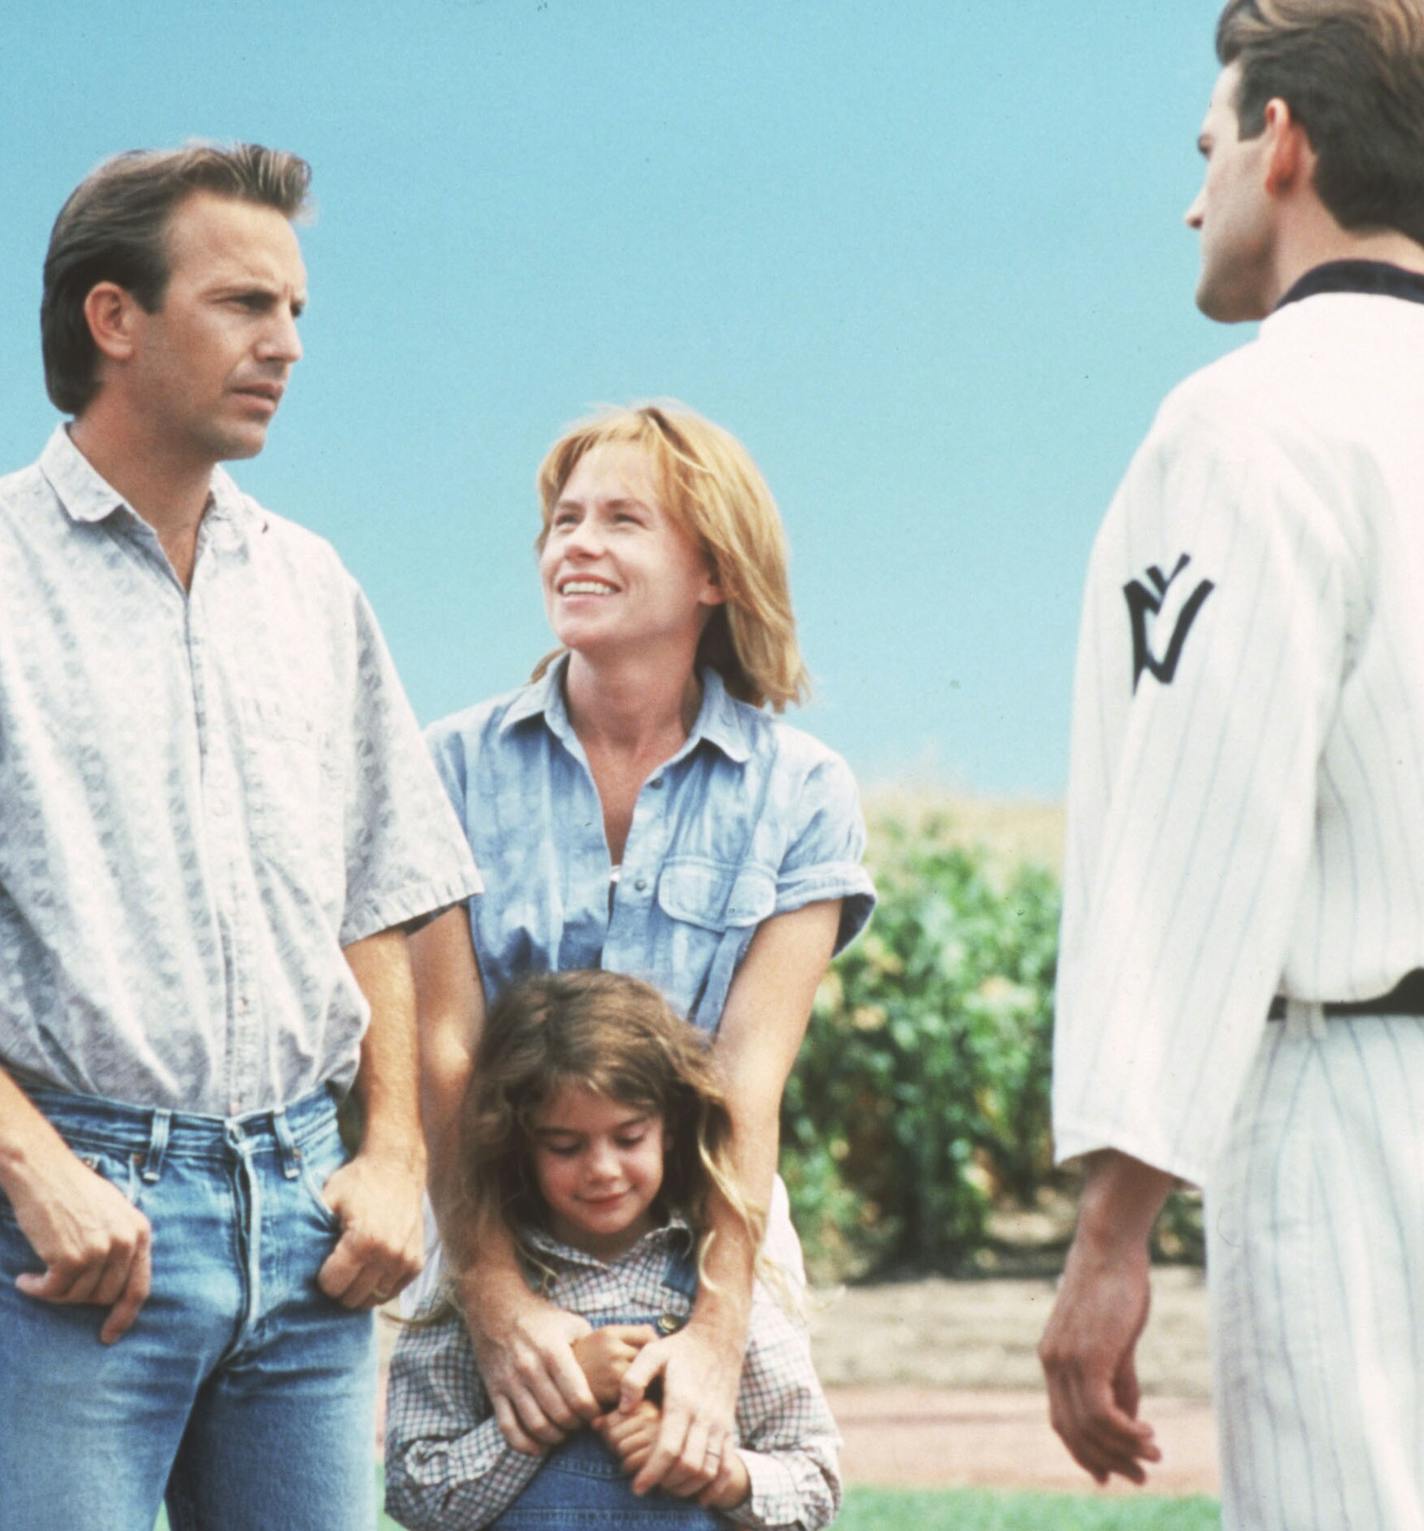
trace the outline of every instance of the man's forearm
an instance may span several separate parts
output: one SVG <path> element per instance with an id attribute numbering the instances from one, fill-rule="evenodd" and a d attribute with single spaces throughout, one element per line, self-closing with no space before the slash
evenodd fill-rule
<path id="1" fill-rule="evenodd" d="M 398 930 L 387 930 L 352 944 L 344 952 L 353 974 L 371 1008 L 371 1018 L 363 1042 L 354 1092 L 361 1105 L 364 1119 L 361 1151 L 397 1159 L 423 1173 L 426 1156 L 420 1116 L 415 995 L 405 934 Z"/>
<path id="2" fill-rule="evenodd" d="M 1105 1149 L 1088 1156 L 1075 1242 L 1106 1254 L 1125 1249 L 1145 1247 L 1165 1200 L 1177 1183 L 1175 1177 L 1115 1149 Z"/>

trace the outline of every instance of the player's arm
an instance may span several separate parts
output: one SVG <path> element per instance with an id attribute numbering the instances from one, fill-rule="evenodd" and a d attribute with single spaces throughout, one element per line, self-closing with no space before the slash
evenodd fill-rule
<path id="1" fill-rule="evenodd" d="M 414 992 L 406 936 L 400 929 L 387 929 L 345 946 L 346 961 L 370 1006 L 371 1018 L 363 1038 L 354 1092 L 361 1109 L 361 1142 L 352 1159 L 327 1179 L 322 1196 L 341 1224 L 341 1237 L 317 1276 L 323 1292 L 350 1308 L 377 1306 L 389 1300 L 417 1275 L 423 1262 L 422 1199 L 427 1164 L 418 1099 Z"/>
<path id="2" fill-rule="evenodd" d="M 107 1344 L 116 1341 L 131 1327 L 151 1288 L 151 1231 L 147 1218 L 111 1183 L 82 1162 L 6 1071 L 0 1068 L 0 1187 L 9 1199 L 21 1231 L 44 1266 L 43 1272 L 20 1274 L 16 1285 L 30 1298 L 58 1304 L 91 1304 L 109 1309 L 98 1337 Z"/>
<path id="3" fill-rule="evenodd" d="M 1317 771 L 1344 661 L 1345 586 L 1351 574 L 1336 519 L 1324 511 L 1265 427 L 1216 402 L 1190 399 L 1169 409 L 1131 469 L 1095 546 L 1079 652 L 1055 1031 L 1054 1126 L 1058 1160 L 1091 1155 L 1082 1218 L 1043 1347 L 1054 1421 L 1075 1457 L 1100 1481 L 1115 1472 L 1139 1483 L 1155 1452 L 1149 1429 L 1138 1419 L 1134 1347 L 1146 1316 L 1149 1230 L 1175 1178 L 1200 1185 L 1217 1154 L 1264 1030 L 1267 1007 L 1280 978 L 1313 830 Z"/>
<path id="4" fill-rule="evenodd" d="M 748 1202 L 765 1208 L 769 1202 L 778 1153 L 780 1104 L 785 1084 L 805 1032 L 815 991 L 832 954 L 840 921 L 840 899 L 824 900 L 768 919 L 755 934 L 729 993 L 715 1047 L 723 1072 L 733 1126 L 732 1153 L 735 1172 Z M 677 1494 L 698 1493 L 714 1480 L 731 1435 L 750 1311 L 755 1248 L 727 1210 L 714 1200 L 706 1271 L 689 1323 L 678 1334 L 645 1347 L 623 1377 L 623 1408 L 632 1409 L 654 1376 L 663 1375 L 663 1416 L 657 1445 L 632 1485 L 639 1494 L 657 1486 Z"/>
<path id="5" fill-rule="evenodd" d="M 534 1456 L 597 1414 L 598 1404 L 573 1354 L 572 1343 L 590 1331 L 587 1321 L 530 1292 L 511 1239 L 502 1223 L 474 1231 L 461 1220 L 458 1181 L 459 1119 L 485 1016 L 483 988 L 473 947 L 468 912 L 464 905 L 446 911 L 414 935 L 411 944 L 420 1023 L 422 1094 L 431 1162 L 430 1191 L 448 1260 L 457 1277 L 464 1315 L 497 1422 L 512 1448 Z"/>
<path id="6" fill-rule="evenodd" d="M 1038 1351 L 1049 1389 L 1051 1422 L 1074 1458 L 1101 1484 L 1114 1472 L 1140 1484 L 1146 1476 L 1141 1463 L 1161 1460 L 1151 1426 L 1137 1417 L 1140 1395 L 1135 1366 L 1135 1347 L 1149 1314 L 1150 1232 L 1175 1179 L 1118 1151 L 1108 1150 L 1090 1156 L 1077 1226 L 1053 1312 Z"/>

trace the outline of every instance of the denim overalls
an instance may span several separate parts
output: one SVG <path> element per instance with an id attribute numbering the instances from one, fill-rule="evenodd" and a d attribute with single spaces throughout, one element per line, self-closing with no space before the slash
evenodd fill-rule
<path id="1" fill-rule="evenodd" d="M 651 1526 L 679 1531 L 711 1531 L 729 1524 L 724 1517 L 695 1503 L 655 1490 L 642 1498 L 635 1495 L 617 1457 L 594 1431 L 582 1428 L 553 1450 L 514 1504 L 490 1524 L 501 1531 L 554 1531 L 559 1528 Z M 698 1285 L 695 1264 L 687 1255 L 670 1252 L 663 1280 L 669 1291 L 691 1299 Z M 601 1314 L 589 1320 L 596 1328 L 614 1324 L 649 1324 L 665 1334 L 682 1325 L 680 1304 L 675 1318 L 672 1311 L 661 1314 Z"/>

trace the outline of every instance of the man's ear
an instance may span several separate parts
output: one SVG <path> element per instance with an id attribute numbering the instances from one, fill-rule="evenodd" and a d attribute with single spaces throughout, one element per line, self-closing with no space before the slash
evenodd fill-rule
<path id="1" fill-rule="evenodd" d="M 1280 98 L 1274 98 L 1266 104 L 1264 134 L 1269 145 L 1265 186 L 1269 195 L 1278 196 L 1304 185 L 1312 185 L 1316 155 L 1304 127 L 1294 116 L 1288 104 Z"/>
<path id="2" fill-rule="evenodd" d="M 136 321 L 141 309 L 131 294 L 116 283 L 103 281 L 91 288 L 84 301 L 83 310 L 94 343 L 102 356 L 118 361 L 128 360 L 134 353 Z"/>

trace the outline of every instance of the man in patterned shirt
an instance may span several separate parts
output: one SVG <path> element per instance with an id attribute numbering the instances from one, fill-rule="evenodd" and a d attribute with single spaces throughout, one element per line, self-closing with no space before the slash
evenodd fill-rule
<path id="1" fill-rule="evenodd" d="M 70 197 L 56 222 L 45 267 L 42 330 L 48 392 L 73 423 L 58 428 L 35 465 L 0 481 L 0 1241 L 0 1493 L 7 1527 L 150 1529 L 166 1490 L 173 1525 L 323 1531 L 372 1524 L 373 1313 L 419 1268 L 423 1162 L 406 926 L 479 890 L 476 875 L 364 597 L 327 544 L 246 498 L 216 464 L 260 452 L 296 359 L 306 278 L 291 221 L 304 202 L 310 171 L 300 158 L 251 145 L 181 150 L 123 155 L 100 166 Z M 344 1150 L 335 1105 L 349 1093 L 360 1103 L 359 1147 Z"/>

